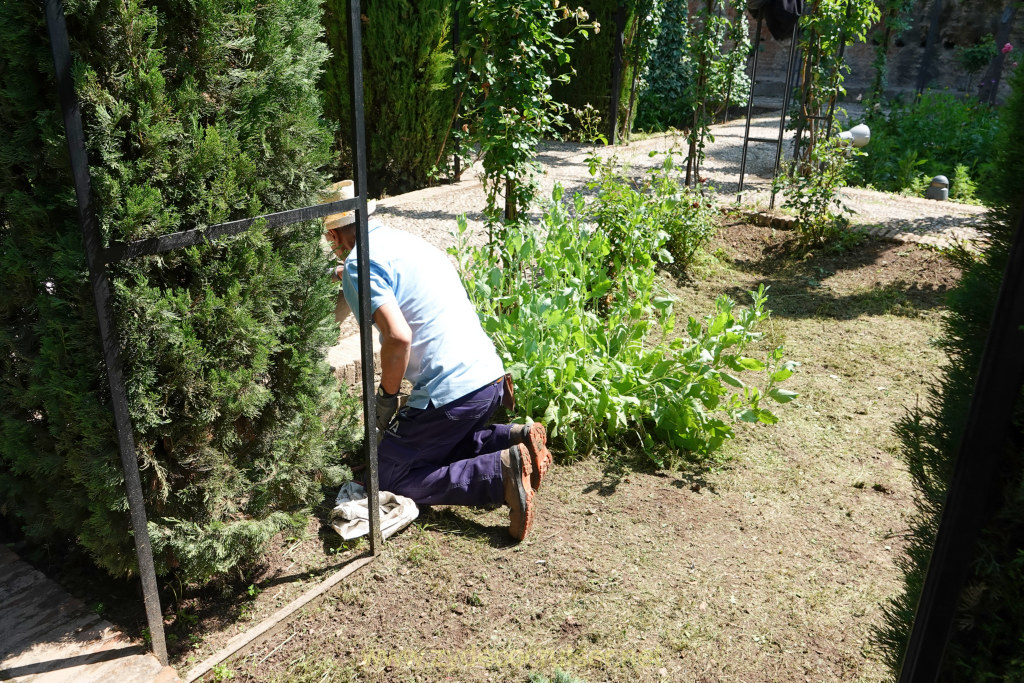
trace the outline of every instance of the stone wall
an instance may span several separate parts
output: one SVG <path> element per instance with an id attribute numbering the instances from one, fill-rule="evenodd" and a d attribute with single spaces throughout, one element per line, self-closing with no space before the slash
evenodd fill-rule
<path id="1" fill-rule="evenodd" d="M 931 87 L 964 91 L 968 85 L 967 75 L 958 68 L 954 60 L 955 47 L 975 45 L 986 33 L 999 37 L 1001 23 L 1012 0 L 941 0 L 939 39 L 934 50 Z M 911 28 L 893 40 L 889 49 L 888 95 L 915 91 L 919 72 L 924 54 L 934 0 L 919 0 L 914 11 Z M 762 49 L 758 58 L 758 81 L 754 96 L 781 96 L 790 41 L 774 41 L 765 28 L 762 34 Z M 845 82 L 849 99 L 856 100 L 871 86 L 875 45 L 861 43 L 847 47 L 846 58 L 851 68 Z M 1009 41 L 1015 48 L 1007 57 L 1007 62 L 1024 61 L 1024 10 L 1020 10 L 1013 19 Z M 999 94 L 1005 96 L 1005 71 Z M 980 73 L 971 85 L 971 90 L 976 92 Z M 751 36 L 757 23 L 750 18 Z"/>

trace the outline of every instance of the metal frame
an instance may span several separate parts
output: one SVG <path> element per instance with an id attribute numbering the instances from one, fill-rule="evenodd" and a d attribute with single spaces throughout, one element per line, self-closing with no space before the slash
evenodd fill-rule
<path id="1" fill-rule="evenodd" d="M 792 86 L 793 69 L 798 48 L 799 28 L 798 23 L 794 25 L 788 57 L 782 108 L 777 137 L 771 138 L 750 137 L 750 130 L 756 80 L 759 49 L 765 10 L 762 6 L 758 13 L 754 42 L 744 137 L 740 166 L 740 171 L 736 203 L 741 203 L 743 193 L 749 142 L 760 142 L 776 144 L 776 152 L 773 170 L 770 208 L 774 208 L 776 193 L 775 182 L 780 165 L 785 126 Z"/>
<path id="2" fill-rule="evenodd" d="M 1024 215 L 1023 211 L 1019 218 L 976 381 L 965 428 L 961 440 L 938 530 L 899 679 L 901 683 L 937 680 L 963 584 L 967 576 L 981 527 L 990 517 L 997 483 L 1015 409 L 1024 383 L 1024 356 L 1019 352 L 1024 345 Z"/>
<path id="3" fill-rule="evenodd" d="M 80 109 L 71 74 L 72 60 L 62 0 L 45 0 L 45 11 L 78 208 L 111 397 L 144 598 L 153 651 L 163 666 L 168 660 L 157 583 L 131 419 L 129 413 L 116 327 L 112 314 L 109 276 L 106 267 L 109 263 L 209 242 L 216 238 L 238 234 L 260 221 L 269 229 L 324 217 L 340 211 L 354 210 L 357 229 L 357 256 L 364 420 L 364 442 L 366 447 L 368 500 L 377 500 L 379 492 L 372 345 L 370 312 L 366 156 L 362 67 L 360 1 L 349 0 L 350 76 L 355 165 L 354 178 L 357 196 L 353 199 L 315 205 L 127 243 L 115 243 L 103 248 L 91 195 L 91 183 Z M 382 546 L 379 506 L 369 505 L 371 553 L 376 557 Z"/>

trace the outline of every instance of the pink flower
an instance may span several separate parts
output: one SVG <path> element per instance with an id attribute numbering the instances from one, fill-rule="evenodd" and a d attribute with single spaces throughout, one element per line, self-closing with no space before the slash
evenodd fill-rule
<path id="1" fill-rule="evenodd" d="M 1001 49 L 1002 54 L 1006 54 L 1012 51 L 1013 47 L 1011 43 L 1006 43 Z"/>

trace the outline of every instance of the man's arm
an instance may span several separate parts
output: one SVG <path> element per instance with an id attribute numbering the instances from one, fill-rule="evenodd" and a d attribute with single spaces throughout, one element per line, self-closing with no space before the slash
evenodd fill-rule
<path id="1" fill-rule="evenodd" d="M 374 322 L 381 333 L 381 386 L 387 392 L 393 394 L 399 391 L 409 361 L 412 338 L 411 330 L 397 303 L 389 302 L 380 306 L 373 314 Z"/>

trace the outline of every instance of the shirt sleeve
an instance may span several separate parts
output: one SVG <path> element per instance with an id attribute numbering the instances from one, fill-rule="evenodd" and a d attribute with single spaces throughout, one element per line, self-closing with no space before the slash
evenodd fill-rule
<path id="1" fill-rule="evenodd" d="M 371 260 L 369 281 L 370 285 L 371 315 L 379 308 L 386 303 L 397 303 L 394 288 L 393 280 L 387 269 L 380 264 Z M 348 258 L 344 265 L 344 272 L 342 280 L 344 296 L 357 317 L 359 313 L 357 263 L 356 258 Z"/>

